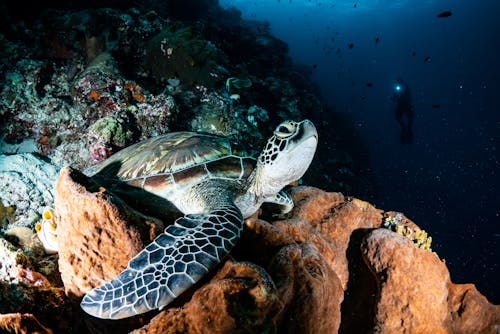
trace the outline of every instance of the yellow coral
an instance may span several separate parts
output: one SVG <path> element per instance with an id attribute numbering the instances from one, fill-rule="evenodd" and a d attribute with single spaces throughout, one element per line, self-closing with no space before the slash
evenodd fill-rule
<path id="1" fill-rule="evenodd" d="M 412 239 L 413 231 L 408 226 L 404 226 L 403 233 L 404 236 L 410 239 Z"/>
<path id="2" fill-rule="evenodd" d="M 431 250 L 432 237 L 428 236 L 427 232 L 423 230 L 414 230 L 410 227 L 406 225 L 400 224 L 403 220 L 402 215 L 398 215 L 394 216 L 385 216 L 383 220 L 382 226 L 391 230 L 409 239 L 419 248 L 424 249 Z"/>
<path id="3" fill-rule="evenodd" d="M 405 226 L 400 225 L 396 225 L 395 228 L 395 232 L 401 235 L 403 235 L 404 227 Z"/>

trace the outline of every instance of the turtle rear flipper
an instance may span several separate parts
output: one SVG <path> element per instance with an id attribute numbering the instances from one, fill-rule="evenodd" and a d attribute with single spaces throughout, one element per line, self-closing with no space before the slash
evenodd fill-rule
<path id="1" fill-rule="evenodd" d="M 243 218 L 238 208 L 233 203 L 213 210 L 207 214 L 188 215 L 178 219 L 142 251 L 129 261 L 128 267 L 113 280 L 88 292 L 84 297 L 81 303 L 82 310 L 95 317 L 106 319 L 121 319 L 164 307 L 204 276 L 207 272 L 217 265 L 226 254 L 232 249 L 239 237 L 243 224 Z"/>

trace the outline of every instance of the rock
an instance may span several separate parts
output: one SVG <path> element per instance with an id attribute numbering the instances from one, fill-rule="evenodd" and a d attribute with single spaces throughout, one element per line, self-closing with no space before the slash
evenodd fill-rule
<path id="1" fill-rule="evenodd" d="M 64 285 L 67 293 L 78 297 L 93 288 L 113 278 L 126 267 L 128 260 L 153 240 L 156 235 L 162 230 L 163 225 L 159 220 L 141 215 L 133 210 L 119 199 L 94 183 L 81 173 L 69 167 L 64 167 L 61 171 L 56 185 L 55 208 L 60 218 L 57 230 L 59 249 L 59 267 Z"/>

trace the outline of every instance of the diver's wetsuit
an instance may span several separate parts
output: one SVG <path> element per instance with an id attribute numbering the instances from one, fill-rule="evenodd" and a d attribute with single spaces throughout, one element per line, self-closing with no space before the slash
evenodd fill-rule
<path id="1" fill-rule="evenodd" d="M 412 142 L 413 137 L 412 126 L 414 114 L 413 108 L 411 104 L 411 95 L 410 90 L 408 86 L 402 79 L 397 79 L 397 85 L 400 88 L 396 90 L 391 99 L 393 100 L 394 104 L 394 111 L 396 120 L 400 124 L 401 128 L 401 135 L 400 139 L 402 144 L 408 144 Z"/>

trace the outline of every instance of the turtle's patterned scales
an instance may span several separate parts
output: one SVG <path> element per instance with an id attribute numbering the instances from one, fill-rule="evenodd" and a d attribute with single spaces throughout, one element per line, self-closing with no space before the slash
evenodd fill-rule
<path id="1" fill-rule="evenodd" d="M 235 206 L 226 206 L 213 211 L 206 215 L 190 215 L 180 218 L 130 261 L 128 266 L 118 277 L 102 286 L 93 290 L 85 296 L 81 306 L 102 318 L 112 318 L 117 319 L 132 316 L 165 306 L 202 277 L 219 262 L 232 248 L 239 237 L 242 227 L 242 215 Z"/>
<path id="2" fill-rule="evenodd" d="M 128 263 L 127 267 L 117 278 L 89 292 L 84 298 L 81 305 L 87 313 L 100 318 L 120 319 L 163 307 L 196 282 L 218 263 L 233 247 L 240 235 L 243 224 L 243 217 L 248 217 L 255 213 L 263 202 L 277 203 L 285 214 L 293 208 L 291 197 L 282 191 L 283 187 L 299 179 L 306 171 L 313 158 L 317 143 L 317 133 L 311 121 L 305 120 L 301 122 L 285 121 L 278 126 L 257 160 L 250 157 L 234 155 L 227 138 L 187 132 L 172 133 L 148 139 L 124 149 L 99 164 L 88 169 L 85 174 L 95 177 L 96 182 L 101 183 L 139 208 L 152 215 L 166 213 L 185 214 Z"/>
<path id="3" fill-rule="evenodd" d="M 104 175 L 118 177 L 122 179 L 133 179 L 148 176 L 175 172 L 224 157 L 232 154 L 230 144 L 227 138 L 213 136 L 190 132 L 181 132 L 179 133 L 171 133 L 160 136 L 129 146 L 129 147 L 114 154 L 103 163 L 88 169 L 89 174 L 97 173 Z M 171 149 L 175 146 L 175 150 Z M 196 150 L 192 149 L 196 146 Z"/>

